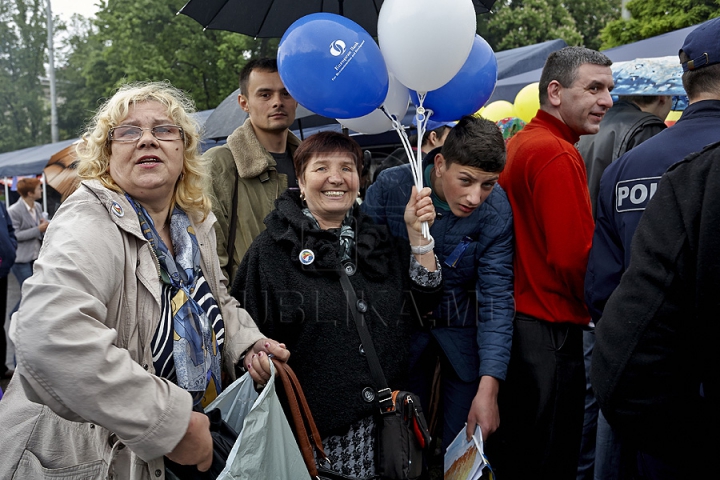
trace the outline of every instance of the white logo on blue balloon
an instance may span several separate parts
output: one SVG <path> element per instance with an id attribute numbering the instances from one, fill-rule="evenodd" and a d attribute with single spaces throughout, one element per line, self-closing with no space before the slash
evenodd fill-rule
<path id="1" fill-rule="evenodd" d="M 345 42 L 341 40 L 335 40 L 337 41 L 332 42 L 330 46 L 330 52 L 333 56 L 337 56 L 341 55 L 345 52 L 346 46 Z"/>

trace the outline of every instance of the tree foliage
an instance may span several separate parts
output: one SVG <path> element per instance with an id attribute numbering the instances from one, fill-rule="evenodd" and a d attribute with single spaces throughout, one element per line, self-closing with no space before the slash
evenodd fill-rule
<path id="1" fill-rule="evenodd" d="M 606 23 L 620 15 L 620 0 L 499 0 L 495 5 L 492 13 L 478 16 L 478 32 L 497 51 L 528 45 L 558 38 L 565 40 L 570 45 L 582 45 L 596 49 L 600 46 L 600 31 Z"/>
<path id="2" fill-rule="evenodd" d="M 274 56 L 278 41 L 264 42 L 234 33 L 210 30 L 204 31 L 198 23 L 186 16 L 175 14 L 184 5 L 185 0 L 158 2 L 154 0 L 108 0 L 103 2 L 92 23 L 69 38 L 72 52 L 60 74 L 63 86 L 58 89 L 66 99 L 67 109 L 61 114 L 64 131 L 77 133 L 102 100 L 111 96 L 119 85 L 129 82 L 166 80 L 187 93 L 195 102 L 198 110 L 213 109 L 228 95 L 237 88 L 239 71 L 249 58 L 263 54 Z"/>
<path id="3" fill-rule="evenodd" d="M 603 48 L 609 48 L 637 41 L 696 24 L 715 17 L 720 16 L 720 0 L 631 0 L 626 6 L 631 15 L 631 19 L 627 21 L 620 19 L 608 23 L 602 33 Z"/>
<path id="4" fill-rule="evenodd" d="M 605 25 L 614 20 L 620 17 L 621 0 L 567 0 L 565 3 L 570 14 L 576 22 L 576 26 L 583 38 L 583 45 L 588 48 L 600 50 L 602 44 L 601 33 Z"/>
<path id="5" fill-rule="evenodd" d="M 48 108 L 45 101 L 41 79 L 45 74 L 44 64 L 47 42 L 45 4 L 45 0 L 0 0 L 0 152 L 11 151 L 42 143 L 47 143 L 50 139 Z"/>

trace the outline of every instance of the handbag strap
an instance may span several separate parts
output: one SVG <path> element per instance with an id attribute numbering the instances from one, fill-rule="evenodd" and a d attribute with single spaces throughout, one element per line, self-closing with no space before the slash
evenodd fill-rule
<path id="1" fill-rule="evenodd" d="M 299 447 L 308 471 L 312 477 L 317 477 L 318 473 L 313 452 L 313 448 L 326 462 L 330 463 L 324 451 L 320 436 L 298 379 L 290 366 L 273 358 L 272 360 L 283 384 L 290 409 Z"/>
<path id="2" fill-rule="evenodd" d="M 364 316 L 360 310 L 361 306 L 358 300 L 354 289 L 344 268 L 339 268 L 340 282 L 348 300 L 348 307 L 354 319 L 361 342 L 370 370 L 371 375 L 378 388 L 378 399 L 381 412 L 387 411 L 393 409 L 392 393 L 389 388 L 373 343 L 365 321 Z"/>

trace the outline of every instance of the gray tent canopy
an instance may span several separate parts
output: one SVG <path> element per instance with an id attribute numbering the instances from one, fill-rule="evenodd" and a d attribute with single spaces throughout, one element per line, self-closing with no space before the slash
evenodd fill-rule
<path id="1" fill-rule="evenodd" d="M 8 177 L 24 175 L 38 175 L 42 173 L 50 158 L 54 154 L 78 141 L 78 138 L 71 139 L 49 144 L 31 147 L 15 151 L 0 154 L 0 177 Z"/>
<path id="2" fill-rule="evenodd" d="M 555 39 L 535 44 L 502 51 L 496 52 L 496 56 L 498 67 L 497 78 L 499 80 L 521 74 L 528 71 L 543 67 L 545 60 L 549 54 L 568 45 L 563 39 Z"/>

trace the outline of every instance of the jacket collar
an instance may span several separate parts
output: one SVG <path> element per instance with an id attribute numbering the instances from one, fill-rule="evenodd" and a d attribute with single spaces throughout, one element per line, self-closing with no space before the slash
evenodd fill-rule
<path id="1" fill-rule="evenodd" d="M 256 136 L 252 126 L 250 118 L 247 118 L 243 125 L 237 128 L 227 139 L 227 145 L 231 152 L 235 161 L 238 172 L 240 178 L 253 178 L 258 176 L 269 169 L 276 167 L 276 162 L 272 156 L 260 143 Z M 301 141 L 291 132 L 288 132 L 287 147 L 292 155 Z"/>
<path id="2" fill-rule="evenodd" d="M 676 124 L 687 121 L 689 118 L 704 117 L 702 116 L 713 117 L 717 117 L 720 113 L 720 100 L 713 100 L 709 99 L 695 102 L 687 106 L 682 115 Z"/>

